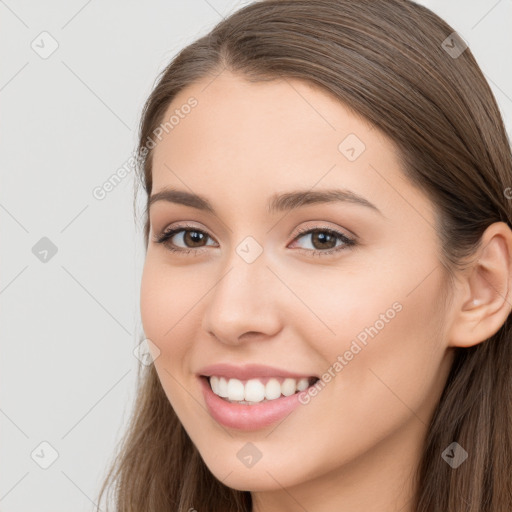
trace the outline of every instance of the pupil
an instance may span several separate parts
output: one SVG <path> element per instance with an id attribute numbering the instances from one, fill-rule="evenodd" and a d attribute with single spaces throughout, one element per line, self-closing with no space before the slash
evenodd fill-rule
<path id="1" fill-rule="evenodd" d="M 198 232 L 190 231 L 185 234 L 191 239 L 192 244 L 196 243 L 201 241 L 203 237 L 203 234 Z"/>
<path id="2" fill-rule="evenodd" d="M 313 242 L 318 241 L 319 238 L 321 247 L 323 243 L 325 249 L 325 242 L 329 243 L 329 241 L 336 241 L 335 240 L 333 236 L 327 233 L 323 232 L 318 232 L 313 234 Z M 329 248 L 333 247 L 335 246 L 331 246 Z"/>

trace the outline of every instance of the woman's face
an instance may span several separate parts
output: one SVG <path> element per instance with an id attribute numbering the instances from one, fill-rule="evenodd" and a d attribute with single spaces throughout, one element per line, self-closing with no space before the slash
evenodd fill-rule
<path id="1" fill-rule="evenodd" d="M 175 116 L 157 141 L 153 163 L 153 196 L 165 190 L 182 192 L 181 196 L 156 196 L 149 209 L 150 237 L 141 286 L 141 312 L 145 335 L 155 346 L 155 367 L 168 399 L 209 469 L 220 481 L 235 489 L 266 491 L 297 487 L 295 497 L 312 482 L 331 481 L 337 474 L 347 486 L 360 472 L 389 467 L 391 478 L 401 479 L 420 452 L 429 419 L 444 385 L 452 358 L 446 338 L 441 296 L 444 284 L 432 203 L 404 177 L 395 148 L 387 138 L 326 93 L 297 80 L 252 83 L 225 71 L 212 81 L 211 76 L 182 91 L 169 106 L 163 121 Z M 213 375 L 215 390 L 236 400 L 270 398 L 260 404 L 232 403 L 215 395 L 203 375 Z M 302 378 L 320 378 L 314 387 L 293 395 Z M 155 241 L 164 231 L 180 229 L 163 244 Z"/>

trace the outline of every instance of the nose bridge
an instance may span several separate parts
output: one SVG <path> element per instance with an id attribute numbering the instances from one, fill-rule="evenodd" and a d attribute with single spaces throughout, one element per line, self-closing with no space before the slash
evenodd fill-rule
<path id="1" fill-rule="evenodd" d="M 225 343 L 239 343 L 239 339 L 243 334 L 248 332 L 272 335 L 279 329 L 279 310 L 277 306 L 279 282 L 267 267 L 268 262 L 262 246 L 254 238 L 249 236 L 233 248 L 220 267 L 219 276 L 207 297 L 207 304 L 203 317 L 203 329 Z"/>

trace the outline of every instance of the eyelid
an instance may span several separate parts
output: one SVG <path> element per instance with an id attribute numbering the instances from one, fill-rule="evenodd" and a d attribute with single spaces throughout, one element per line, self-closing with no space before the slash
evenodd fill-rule
<path id="1" fill-rule="evenodd" d="M 306 227 L 299 227 L 292 233 L 294 241 L 297 236 L 302 235 L 306 233 L 310 233 L 312 231 L 318 231 L 323 230 L 336 232 L 341 234 L 348 238 L 354 239 L 358 239 L 357 235 L 351 231 L 345 228 L 337 227 L 339 226 L 334 227 L 326 224 L 321 221 L 316 221 L 317 223 L 315 225 L 314 221 L 308 221 L 313 224 Z"/>
<path id="2" fill-rule="evenodd" d="M 190 224 L 186 221 L 182 224 L 178 223 L 177 225 L 171 224 L 167 226 L 161 230 L 154 233 L 154 237 L 153 238 L 155 241 L 161 238 L 167 234 L 173 231 L 180 230 L 194 230 L 202 232 L 206 234 L 210 238 L 214 240 L 214 237 L 209 234 L 209 230 L 199 226 Z"/>

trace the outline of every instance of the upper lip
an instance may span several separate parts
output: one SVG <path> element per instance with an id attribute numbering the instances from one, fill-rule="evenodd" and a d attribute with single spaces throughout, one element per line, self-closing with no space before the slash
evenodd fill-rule
<path id="1" fill-rule="evenodd" d="M 252 378 L 265 377 L 276 377 L 293 378 L 297 379 L 304 378 L 316 377 L 315 375 L 311 374 L 293 372 L 280 368 L 256 364 L 248 364 L 241 366 L 237 366 L 226 363 L 220 363 L 216 364 L 210 365 L 201 368 L 198 372 L 199 375 L 208 377 L 213 375 L 216 376 L 228 378 L 235 378 L 241 380 L 248 380 Z"/>

